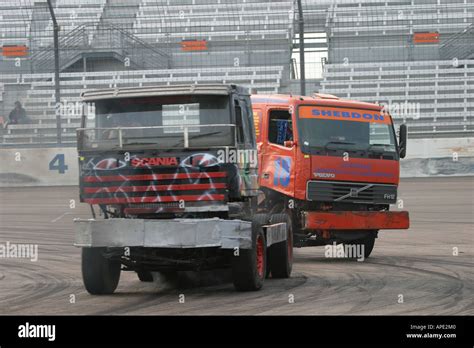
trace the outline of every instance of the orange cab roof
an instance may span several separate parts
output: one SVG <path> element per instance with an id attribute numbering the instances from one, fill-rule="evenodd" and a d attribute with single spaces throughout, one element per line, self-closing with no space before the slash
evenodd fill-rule
<path id="1" fill-rule="evenodd" d="M 270 94 L 268 95 L 262 94 L 251 95 L 252 103 L 255 104 L 268 104 L 272 105 L 285 104 L 285 105 L 294 103 L 303 104 L 326 105 L 361 109 L 380 110 L 383 108 L 381 105 L 377 104 L 339 98 L 335 96 L 327 94 L 316 94 L 312 96 L 287 95 L 283 94 Z"/>

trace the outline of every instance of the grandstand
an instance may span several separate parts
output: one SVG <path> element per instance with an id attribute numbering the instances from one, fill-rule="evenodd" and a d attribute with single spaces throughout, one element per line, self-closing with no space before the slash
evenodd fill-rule
<path id="1" fill-rule="evenodd" d="M 327 10 L 326 27 L 329 43 L 328 62 L 325 66 L 321 91 L 348 98 L 396 106 L 392 112 L 396 122 L 408 124 L 411 137 L 445 137 L 472 136 L 474 132 L 474 34 L 473 30 L 474 2 L 465 0 L 431 0 L 415 1 L 409 0 L 391 1 L 369 0 L 357 2 L 345 0 L 331 2 Z M 417 106 L 407 112 L 406 104 Z"/>
<path id="2" fill-rule="evenodd" d="M 299 93 L 293 55 L 299 49 L 296 0 L 54 0 L 53 5 L 60 28 L 61 103 L 75 105 L 82 91 L 93 88 L 186 83 L 239 83 L 260 93 Z M 310 44 L 327 51 L 322 77 L 308 81 L 309 93 L 320 91 L 347 98 L 388 104 L 397 123 L 408 123 L 411 137 L 471 137 L 474 132 L 474 1 L 468 0 L 302 0 L 306 35 L 323 34 L 327 42 Z M 5 121 L 15 101 L 21 100 L 33 123 L 0 128 L 0 145 L 21 144 L 54 144 L 56 140 L 55 84 L 54 75 L 53 26 L 45 0 L 20 0 L 20 9 L 17 1 L 0 0 L 0 115 Z M 73 145 L 81 111 L 72 106 L 68 112 L 62 112 L 62 142 Z M 322 63 L 309 61 L 306 66 Z"/>
<path id="3" fill-rule="evenodd" d="M 84 73 L 62 73 L 62 103 L 72 105 L 72 112 L 62 113 L 63 127 L 62 139 L 64 143 L 75 143 L 75 128 L 79 128 L 79 120 L 82 110 L 74 105 L 80 101 L 80 92 L 89 89 L 140 86 L 167 84 L 200 83 L 236 83 L 265 92 L 276 93 L 280 86 L 283 67 L 279 66 L 271 67 L 260 66 L 260 67 L 248 67 L 184 69 L 148 70 L 116 71 L 112 72 L 108 71 Z M 23 75 L 5 75 L 1 78 L 6 87 L 12 85 L 17 86 L 27 86 L 26 95 L 22 102 L 34 124 L 22 125 L 10 125 L 3 133 L 4 144 L 13 143 L 55 143 L 56 137 L 54 74 L 27 74 Z"/>
<path id="4" fill-rule="evenodd" d="M 22 12 L 18 11 L 18 2 L 14 1 L 2 1 L 0 4 L 0 36 L 2 47 L 11 43 L 12 44 L 28 43 L 32 21 L 32 8 L 25 8 Z"/>

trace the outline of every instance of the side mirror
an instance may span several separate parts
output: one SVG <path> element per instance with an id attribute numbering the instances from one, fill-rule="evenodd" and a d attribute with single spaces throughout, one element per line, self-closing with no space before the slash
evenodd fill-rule
<path id="1" fill-rule="evenodd" d="M 284 141 L 284 147 L 291 148 L 295 146 L 296 144 L 295 142 L 290 140 L 291 141 Z"/>
<path id="2" fill-rule="evenodd" d="M 399 155 L 402 159 L 406 157 L 407 143 L 407 127 L 405 124 L 401 124 L 403 125 L 400 125 L 399 134 Z"/>

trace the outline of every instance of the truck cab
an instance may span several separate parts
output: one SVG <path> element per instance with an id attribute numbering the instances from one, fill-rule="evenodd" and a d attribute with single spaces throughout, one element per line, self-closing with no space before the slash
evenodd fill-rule
<path id="1" fill-rule="evenodd" d="M 310 97 L 283 95 L 253 95 L 252 102 L 260 164 L 259 184 L 265 196 L 260 200 L 265 208 L 273 212 L 285 211 L 292 216 L 295 236 L 295 246 L 320 245 L 335 243 L 364 244 L 365 255 L 369 256 L 378 231 L 382 229 L 404 229 L 409 227 L 408 212 L 389 212 L 390 205 L 397 203 L 397 190 L 399 182 L 399 161 L 406 153 L 406 126 L 400 128 L 400 143 L 397 139 L 391 116 L 380 105 L 341 99 L 335 96 L 318 94 Z"/>
<path id="2" fill-rule="evenodd" d="M 164 218 L 185 216 L 200 217 L 229 217 L 229 202 L 234 202 L 233 207 L 248 210 L 257 188 L 257 162 L 240 158 L 231 163 L 224 158 L 230 153 L 255 150 L 255 135 L 250 113 L 250 98 L 244 89 L 236 86 L 182 86 L 89 91 L 83 94 L 84 101 L 95 112 L 83 117 L 83 128 L 78 131 L 78 149 L 80 157 L 80 193 L 81 201 L 98 207 L 107 217 L 124 217 Z"/>
<path id="3" fill-rule="evenodd" d="M 250 96 L 247 89 L 234 85 L 186 85 L 182 86 L 156 86 L 85 91 L 82 96 L 86 111 L 82 118 L 82 127 L 77 130 L 80 178 L 80 201 L 91 206 L 92 219 L 75 219 L 75 246 L 82 248 L 82 274 L 85 287 L 90 294 L 112 294 L 117 287 L 121 271 L 135 271 L 141 281 L 153 281 L 154 272 L 171 273 L 231 267 L 235 289 L 244 291 L 260 289 L 272 263 L 274 276 L 290 277 L 291 264 L 288 260 L 287 241 L 290 234 L 289 224 L 279 215 L 256 214 L 259 190 L 256 143 Z M 267 248 L 274 249 L 267 265 Z"/>

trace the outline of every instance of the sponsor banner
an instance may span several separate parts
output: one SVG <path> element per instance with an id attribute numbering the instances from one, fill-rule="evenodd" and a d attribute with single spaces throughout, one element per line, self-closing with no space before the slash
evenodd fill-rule
<path id="1" fill-rule="evenodd" d="M 440 42 L 440 34 L 437 32 L 419 32 L 413 34 L 413 42 L 416 44 L 439 44 Z"/>
<path id="2" fill-rule="evenodd" d="M 199 51 L 207 51 L 208 49 L 208 45 L 206 40 L 183 40 L 181 43 L 181 47 L 182 51 L 188 52 Z"/>
<path id="3" fill-rule="evenodd" d="M 28 54 L 28 47 L 24 45 L 6 45 L 0 48 L 0 49 L 2 56 L 10 58 L 21 57 L 26 57 Z"/>
<path id="4" fill-rule="evenodd" d="M 299 109 L 299 118 L 308 118 L 349 121 L 364 122 L 387 124 L 391 123 L 390 117 L 385 113 L 374 110 L 352 109 L 335 107 L 321 106 L 301 106 Z"/>

